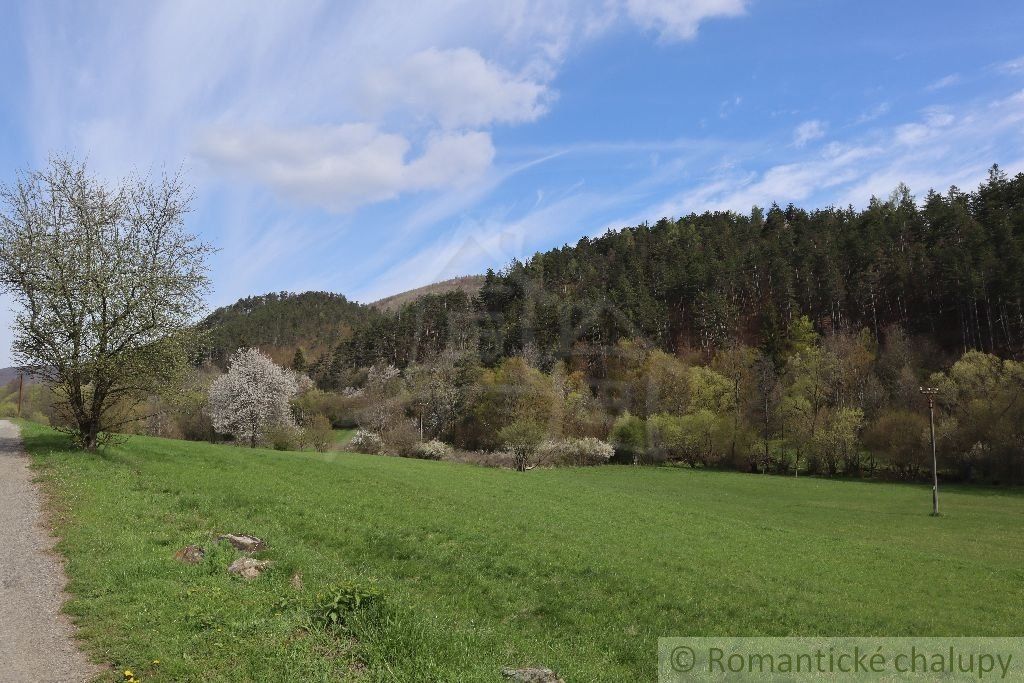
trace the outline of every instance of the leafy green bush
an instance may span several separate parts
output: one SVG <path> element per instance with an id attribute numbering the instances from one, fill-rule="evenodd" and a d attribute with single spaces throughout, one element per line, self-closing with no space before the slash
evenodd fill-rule
<path id="1" fill-rule="evenodd" d="M 199 566 L 209 575 L 222 575 L 238 556 L 237 552 L 231 544 L 226 542 L 214 542 L 207 544 L 203 543 L 204 551 L 204 556 L 202 562 Z"/>
<path id="2" fill-rule="evenodd" d="M 722 420 L 712 412 L 706 409 L 699 409 L 692 413 L 681 416 L 659 413 L 648 418 L 647 423 L 648 447 L 645 462 L 659 462 L 665 460 L 682 461 L 692 466 L 707 465 L 721 457 L 716 451 L 716 437 L 722 430 Z"/>
<path id="3" fill-rule="evenodd" d="M 545 431 L 543 426 L 537 422 L 530 420 L 517 420 L 501 429 L 498 434 L 499 441 L 512 453 L 515 469 L 519 471 L 525 471 L 535 452 L 545 437 Z"/>
<path id="4" fill-rule="evenodd" d="M 325 416 L 321 414 L 316 414 L 307 420 L 303 428 L 303 441 L 308 445 L 312 447 L 319 452 L 325 452 L 330 449 L 333 442 L 334 436 L 330 420 Z"/>
<path id="5" fill-rule="evenodd" d="M 647 443 L 646 427 L 643 419 L 626 412 L 617 418 L 612 428 L 609 440 L 615 449 L 616 453 L 628 459 L 635 464 L 639 463 L 645 454 Z"/>
<path id="6" fill-rule="evenodd" d="M 279 451 L 291 451 L 300 449 L 300 435 L 297 429 L 286 426 L 281 426 L 266 430 L 265 438 L 272 448 Z"/>
<path id="7" fill-rule="evenodd" d="M 348 581 L 336 585 L 318 593 L 316 597 L 316 605 L 311 615 L 315 625 L 325 628 L 333 628 L 345 626 L 347 617 L 356 611 L 365 609 L 378 602 L 381 597 L 380 591 L 375 587 L 362 585 L 352 581 Z"/>

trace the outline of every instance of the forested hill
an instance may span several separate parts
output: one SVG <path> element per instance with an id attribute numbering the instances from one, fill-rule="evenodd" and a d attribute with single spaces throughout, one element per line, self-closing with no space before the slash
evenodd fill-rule
<path id="1" fill-rule="evenodd" d="M 250 346 L 259 347 L 282 363 L 291 364 L 295 351 L 301 348 L 308 357 L 313 358 L 332 351 L 339 341 L 347 338 L 355 327 L 362 326 L 368 319 L 378 314 L 371 309 L 349 300 L 343 295 L 326 292 L 307 292 L 299 294 L 281 292 L 248 297 L 216 310 L 200 323 L 200 328 L 207 332 L 207 357 L 215 363 L 223 366 L 230 355 L 239 348 Z"/>
<path id="2" fill-rule="evenodd" d="M 669 352 L 709 354 L 738 340 L 773 352 L 794 322 L 807 315 L 819 332 L 867 330 L 877 341 L 894 324 L 950 359 L 971 348 L 1019 358 L 1024 350 L 1024 173 L 1010 179 L 996 167 L 977 191 L 930 192 L 918 202 L 902 185 L 886 200 L 873 199 L 865 209 L 831 208 L 810 211 L 792 206 L 753 210 L 750 216 L 727 212 L 704 213 L 616 231 L 534 256 L 525 263 L 515 262 L 499 273 L 489 271 L 477 298 L 458 293 L 420 299 L 359 329 L 336 349 L 334 371 L 385 361 L 402 366 L 448 345 L 476 344 L 485 363 L 522 352 L 536 356 L 542 367 L 557 359 L 579 354 L 600 374 L 602 352 L 625 338 L 641 338 Z"/>
<path id="3" fill-rule="evenodd" d="M 669 352 L 710 354 L 737 341 L 775 353 L 795 321 L 806 315 L 820 333 L 865 330 L 878 341 L 890 326 L 899 326 L 942 359 L 973 348 L 1019 359 L 1024 353 L 1024 174 L 1009 178 L 995 167 L 977 191 L 930 192 L 919 201 L 902 185 L 886 200 L 873 199 L 865 209 L 773 207 L 749 213 L 712 212 L 628 228 L 545 252 L 486 275 L 478 291 L 476 278 L 442 293 L 406 293 L 382 306 L 362 306 L 336 293 L 274 293 L 246 298 L 214 312 L 201 324 L 210 334 L 209 358 L 222 365 L 230 353 L 243 346 L 258 346 L 286 365 L 300 347 L 313 374 L 327 387 L 343 380 L 338 373 L 382 362 L 403 366 L 431 358 L 447 347 L 475 351 L 486 364 L 524 352 L 546 368 L 557 359 L 575 356 L 596 375 L 602 375 L 603 352 L 625 338 L 641 339 Z"/>

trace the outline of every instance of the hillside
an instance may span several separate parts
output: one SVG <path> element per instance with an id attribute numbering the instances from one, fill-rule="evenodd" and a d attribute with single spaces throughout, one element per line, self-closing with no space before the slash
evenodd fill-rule
<path id="1" fill-rule="evenodd" d="M 432 294 L 437 295 L 445 294 L 456 291 L 464 292 L 470 298 L 478 293 L 484 282 L 484 275 L 470 275 L 450 279 L 410 290 L 387 297 L 371 303 L 370 306 L 384 312 L 393 312 L 423 296 Z"/>
<path id="2" fill-rule="evenodd" d="M 207 332 L 209 343 L 206 356 L 214 363 L 222 366 L 236 349 L 247 346 L 256 346 L 268 353 L 279 363 L 290 364 L 297 348 L 301 348 L 310 364 L 334 351 L 338 344 L 350 338 L 354 329 L 366 329 L 383 313 L 393 313 L 425 297 L 458 293 L 473 297 L 483 284 L 483 276 L 471 275 L 443 281 L 393 295 L 366 305 L 349 300 L 343 295 L 329 292 L 271 293 L 243 298 L 228 306 L 218 308 L 200 323 L 200 328 Z"/>
<path id="3" fill-rule="evenodd" d="M 343 295 L 326 292 L 307 292 L 299 294 L 281 292 L 248 297 L 216 310 L 200 323 L 200 328 L 207 332 L 209 343 L 207 355 L 214 363 L 223 365 L 232 352 L 242 347 L 253 346 L 261 348 L 280 363 L 290 364 L 296 349 L 301 348 L 308 358 L 313 359 L 334 348 L 337 343 L 350 335 L 353 328 L 375 314 L 371 309 L 349 300 Z"/>
<path id="4" fill-rule="evenodd" d="M 16 367 L 9 367 L 5 368 L 0 368 L 0 387 L 7 385 L 8 383 L 17 381 L 21 371 Z"/>
<path id="5" fill-rule="evenodd" d="M 1024 356 L 1024 173 L 1010 179 L 994 166 L 987 181 L 971 193 L 952 188 L 944 195 L 931 191 L 920 201 L 903 185 L 887 200 L 871 199 L 866 209 L 773 207 L 744 214 L 724 211 L 690 215 L 627 228 L 542 253 L 486 275 L 476 301 L 464 313 L 476 320 L 480 357 L 487 363 L 527 351 L 547 368 L 557 359 L 578 358 L 594 378 L 605 376 L 606 350 L 624 339 L 637 339 L 674 354 L 700 353 L 705 358 L 738 342 L 761 347 L 777 360 L 781 342 L 805 315 L 819 335 L 866 332 L 876 345 L 885 339 L 886 330 L 897 326 L 913 337 L 937 366 L 972 348 L 1010 358 Z M 375 322 L 375 339 L 364 340 L 358 353 L 347 355 L 369 365 L 376 358 L 401 364 L 408 336 L 398 318 L 408 317 L 399 310 L 391 331 Z M 466 330 L 450 326 L 447 331 L 461 340 Z M 454 315 L 449 305 L 443 315 Z"/>
<path id="6" fill-rule="evenodd" d="M 528 351 L 545 367 L 575 354 L 586 361 L 589 376 L 604 376 L 605 350 L 624 339 L 639 339 L 673 354 L 700 353 L 706 358 L 737 342 L 762 347 L 773 357 L 795 322 L 806 316 L 818 334 L 867 332 L 877 345 L 894 325 L 916 339 L 934 367 L 944 365 L 964 350 L 975 349 L 1011 358 L 1024 356 L 1024 173 L 1010 179 L 994 166 L 988 180 L 973 192 L 928 193 L 920 202 L 903 185 L 887 200 L 872 199 L 864 210 L 833 207 L 809 210 L 793 206 L 756 209 L 749 214 L 710 212 L 630 227 L 542 253 L 485 276 L 465 276 L 400 293 L 363 306 L 331 293 L 272 294 L 244 299 L 211 315 L 203 324 L 214 333 L 212 356 L 218 363 L 237 346 L 258 345 L 285 362 L 300 345 L 311 363 L 335 353 L 334 370 L 384 361 L 400 365 L 423 360 L 447 346 L 473 345 L 485 364 Z"/>
<path id="7" fill-rule="evenodd" d="M 505 345 L 494 353 L 511 353 L 528 336 L 544 353 L 567 355 L 573 342 L 607 345 L 627 337 L 640 337 L 667 351 L 699 350 L 708 354 L 738 341 L 772 347 L 801 316 L 807 316 L 820 334 L 865 330 L 877 342 L 893 324 L 944 352 L 960 353 L 969 348 L 1011 357 L 1024 353 L 1024 173 L 1010 179 L 994 167 L 988 181 L 974 192 L 927 193 L 920 203 L 902 186 L 887 200 L 871 199 L 866 209 L 774 207 L 745 215 L 728 212 L 696 214 L 627 229 L 540 254 L 524 264 L 517 263 L 489 279 L 480 293 L 487 321 Z M 567 323 L 574 335 L 565 338 Z"/>
<path id="8" fill-rule="evenodd" d="M 100 454 L 69 452 L 67 438 L 27 423 L 26 445 L 61 514 L 56 519 L 75 597 L 68 606 L 91 653 L 146 680 L 207 680 L 212 672 L 231 672 L 217 680 L 344 680 L 355 669 L 363 681 L 499 681 L 502 666 L 548 666 L 568 681 L 654 681 L 656 638 L 668 634 L 686 634 L 1019 635 L 1020 568 L 1024 496 L 949 486 L 944 492 L 944 518 L 928 517 L 928 487 L 753 476 L 678 468 L 601 467 L 514 471 L 370 455 L 289 453 L 140 437 Z M 211 543 L 211 532 L 253 533 L 270 545 L 259 557 L 275 562 L 265 575 L 247 584 L 223 571 L 237 554 Z M 381 596 L 369 609 L 343 610 L 344 631 L 323 627 L 323 600 L 374 587 Z M 192 567 L 173 560 L 174 551 L 194 542 L 209 550 L 203 563 Z M 126 615 L 145 615 L 139 628 L 125 628 Z M 290 586 L 296 573 L 302 576 L 301 592 Z"/>

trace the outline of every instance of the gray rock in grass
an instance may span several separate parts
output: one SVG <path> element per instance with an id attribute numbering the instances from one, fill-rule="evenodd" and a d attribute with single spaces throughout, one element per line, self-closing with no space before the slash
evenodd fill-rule
<path id="1" fill-rule="evenodd" d="M 205 551 L 200 545 L 189 545 L 175 552 L 174 558 L 179 561 L 184 563 L 193 565 L 202 562 L 205 556 Z"/>
<path id="2" fill-rule="evenodd" d="M 266 544 L 263 540 L 253 536 L 245 534 L 224 534 L 217 537 L 218 542 L 224 541 L 228 542 L 237 549 L 246 552 L 255 552 L 267 548 Z"/>
<path id="3" fill-rule="evenodd" d="M 507 667 L 502 669 L 502 675 L 506 678 L 515 683 L 564 683 L 563 679 L 550 669 L 529 667 L 525 668 L 515 668 Z"/>
<path id="4" fill-rule="evenodd" d="M 229 567 L 227 571 L 248 580 L 255 579 L 271 565 L 271 562 L 266 560 L 259 560 L 248 557 L 237 558 Z"/>

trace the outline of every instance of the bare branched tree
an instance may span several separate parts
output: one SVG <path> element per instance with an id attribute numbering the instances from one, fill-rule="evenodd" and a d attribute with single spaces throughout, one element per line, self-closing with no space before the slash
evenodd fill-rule
<path id="1" fill-rule="evenodd" d="M 196 338 L 192 326 L 209 288 L 206 259 L 213 249 L 185 230 L 182 222 L 190 203 L 190 193 L 179 176 L 129 178 L 115 185 L 101 181 L 82 163 L 66 157 L 53 157 L 45 170 L 23 173 L 13 185 L 0 187 L 0 286 L 13 296 L 17 308 L 12 349 L 16 363 L 52 384 L 71 430 L 82 447 L 93 451 L 118 427 L 139 417 L 135 408 L 150 396 L 173 385 Z"/>

